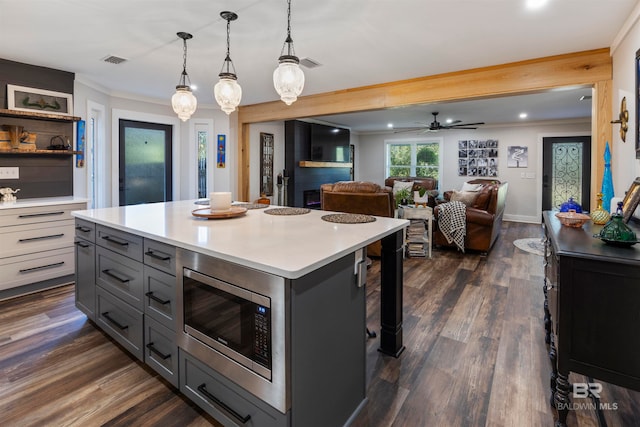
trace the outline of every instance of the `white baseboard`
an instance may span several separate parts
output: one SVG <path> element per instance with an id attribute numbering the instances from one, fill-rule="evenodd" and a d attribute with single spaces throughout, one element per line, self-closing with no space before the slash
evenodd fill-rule
<path id="1" fill-rule="evenodd" d="M 506 221 L 517 222 L 529 223 L 536 224 L 541 224 L 541 218 L 534 216 L 513 215 L 509 215 L 505 214 L 502 219 Z"/>

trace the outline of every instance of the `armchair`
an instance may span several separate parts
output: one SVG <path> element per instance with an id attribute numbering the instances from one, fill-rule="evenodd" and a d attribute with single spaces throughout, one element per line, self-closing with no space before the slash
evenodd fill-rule
<path id="1" fill-rule="evenodd" d="M 466 209 L 466 224 L 465 249 L 475 250 L 488 253 L 499 235 L 503 217 L 508 187 L 508 183 L 489 179 L 476 179 L 467 182 L 471 184 L 483 184 L 482 188 L 477 191 L 477 196 L 468 202 Z M 439 210 L 437 205 L 434 210 L 434 220 L 436 224 L 434 235 L 434 244 L 438 246 L 454 246 L 453 242 L 449 244 L 437 225 Z M 443 195 L 445 202 L 450 201 L 454 191 L 446 191 Z"/>
<path id="2" fill-rule="evenodd" d="M 381 187 L 377 184 L 370 182 L 343 181 L 332 184 L 322 184 L 320 188 L 321 210 L 363 214 L 387 217 L 393 217 L 395 213 L 395 208 L 393 196 L 391 190 Z M 381 242 L 377 241 L 367 246 L 367 254 L 378 258 L 381 254 Z"/>

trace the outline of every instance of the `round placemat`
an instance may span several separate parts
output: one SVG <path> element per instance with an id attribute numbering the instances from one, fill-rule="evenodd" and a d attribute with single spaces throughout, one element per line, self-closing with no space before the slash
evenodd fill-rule
<path id="1" fill-rule="evenodd" d="M 241 202 L 235 202 L 231 205 L 234 206 L 243 207 L 249 210 L 254 209 L 262 209 L 267 208 L 270 206 L 266 204 L 255 203 Z"/>
<path id="2" fill-rule="evenodd" d="M 247 210 L 256 209 L 263 209 L 269 207 L 269 205 L 263 204 L 243 202 L 234 202 L 233 201 L 232 206 L 246 208 Z M 194 204 L 198 205 L 202 205 L 209 206 L 210 204 L 210 200 L 208 199 L 199 199 L 194 202 Z"/>
<path id="3" fill-rule="evenodd" d="M 300 215 L 309 213 L 311 209 L 305 208 L 299 208 L 286 207 L 282 208 L 274 208 L 265 210 L 264 213 L 271 215 Z"/>
<path id="4" fill-rule="evenodd" d="M 342 213 L 340 214 L 330 214 L 322 216 L 321 219 L 328 222 L 347 224 L 353 224 L 373 222 L 377 220 L 375 217 L 369 215 L 359 214 Z"/>

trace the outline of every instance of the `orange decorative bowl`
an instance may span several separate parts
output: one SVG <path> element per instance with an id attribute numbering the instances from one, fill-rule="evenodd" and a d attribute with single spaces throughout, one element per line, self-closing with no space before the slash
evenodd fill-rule
<path id="1" fill-rule="evenodd" d="M 560 221 L 562 225 L 571 227 L 578 228 L 582 227 L 585 223 L 591 219 L 589 215 L 580 213 L 578 213 L 574 210 L 571 210 L 567 212 L 559 212 L 555 214 Z"/>

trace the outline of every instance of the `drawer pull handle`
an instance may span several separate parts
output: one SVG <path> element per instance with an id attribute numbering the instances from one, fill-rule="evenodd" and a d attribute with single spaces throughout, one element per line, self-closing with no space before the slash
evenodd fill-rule
<path id="1" fill-rule="evenodd" d="M 197 387 L 197 390 L 210 400 L 214 405 L 219 406 L 222 410 L 230 415 L 241 423 L 245 424 L 251 419 L 251 415 L 242 416 L 234 410 L 206 390 L 206 384 L 204 383 Z"/>
<path id="2" fill-rule="evenodd" d="M 44 269 L 57 267 L 63 265 L 65 261 L 60 262 L 46 265 L 35 267 L 24 269 L 19 270 L 20 273 L 25 273 L 32 272 Z"/>
<path id="3" fill-rule="evenodd" d="M 172 301 L 170 300 L 163 300 L 155 296 L 153 292 L 151 290 L 149 293 L 148 291 L 145 295 L 151 299 L 163 305 L 169 304 Z"/>
<path id="4" fill-rule="evenodd" d="M 102 315 L 107 320 L 121 330 L 125 330 L 128 329 L 128 325 L 123 325 L 114 319 L 110 316 L 109 317 L 109 312 L 103 312 Z"/>
<path id="5" fill-rule="evenodd" d="M 144 253 L 147 255 L 153 258 L 163 261 L 167 261 L 171 259 L 172 258 L 168 255 L 159 255 L 154 252 L 155 251 L 150 250 Z"/>
<path id="6" fill-rule="evenodd" d="M 85 233 L 91 231 L 91 228 L 82 226 L 76 226 L 75 229 Z"/>
<path id="7" fill-rule="evenodd" d="M 162 359 L 165 360 L 171 357 L 171 354 L 164 354 L 157 349 L 155 347 L 153 342 L 149 343 L 146 346 L 151 352 L 155 354 Z"/>
<path id="8" fill-rule="evenodd" d="M 129 242 L 112 237 L 113 236 L 105 235 L 107 236 L 102 236 L 102 239 L 112 242 L 121 246 L 128 246 Z"/>
<path id="9" fill-rule="evenodd" d="M 44 213 L 28 214 L 19 215 L 18 218 L 29 218 L 47 216 L 51 216 L 60 215 L 64 214 L 64 211 L 61 211 L 57 212 L 48 212 Z"/>
<path id="10" fill-rule="evenodd" d="M 41 240 L 48 239 L 59 238 L 64 236 L 64 232 L 59 234 L 43 236 L 28 238 L 19 239 L 18 242 L 22 243 L 27 242 Z"/>
<path id="11" fill-rule="evenodd" d="M 111 272 L 111 270 L 107 269 L 106 270 L 102 270 L 102 273 L 106 274 L 106 275 L 111 277 L 117 280 L 122 283 L 126 283 L 130 281 L 130 279 L 126 278 L 123 279 L 123 278 Z"/>
<path id="12" fill-rule="evenodd" d="M 75 242 L 76 245 L 81 247 L 82 248 L 87 248 L 91 246 L 90 244 L 84 242 L 78 241 Z"/>

